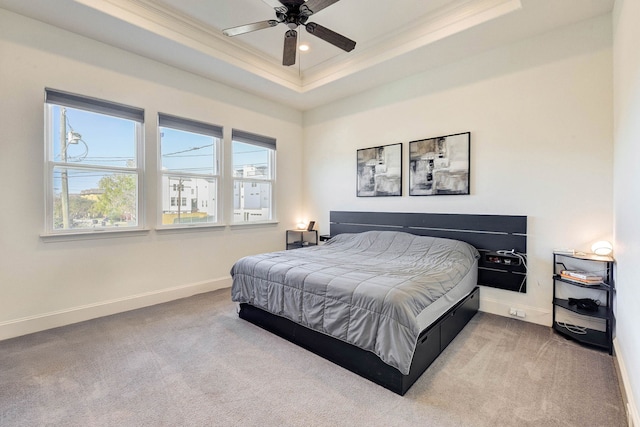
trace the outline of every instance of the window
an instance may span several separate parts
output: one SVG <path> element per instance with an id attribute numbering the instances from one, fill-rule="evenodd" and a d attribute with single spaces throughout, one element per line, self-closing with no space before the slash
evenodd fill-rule
<path id="1" fill-rule="evenodd" d="M 274 139 L 237 130 L 233 130 L 232 134 L 233 154 L 234 198 L 234 223 L 240 223 L 270 221 L 274 219 L 273 192 L 274 183 L 276 142 Z"/>
<path id="2" fill-rule="evenodd" d="M 46 175 L 46 233 L 51 234 L 70 232 L 90 232 L 96 229 L 123 229 L 139 228 L 142 172 L 142 125 L 145 113 L 142 109 L 53 90 L 45 89 L 47 171 Z"/>
<path id="3" fill-rule="evenodd" d="M 219 221 L 218 214 L 219 168 L 218 163 L 222 128 L 217 126 L 159 113 L 160 148 L 161 162 L 161 225 L 166 226 L 179 226 L 187 224 L 213 224 Z"/>

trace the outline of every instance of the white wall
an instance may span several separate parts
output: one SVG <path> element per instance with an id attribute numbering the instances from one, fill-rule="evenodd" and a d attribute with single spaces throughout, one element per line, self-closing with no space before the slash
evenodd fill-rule
<path id="1" fill-rule="evenodd" d="M 284 230 L 295 225 L 300 215 L 302 134 L 301 113 L 170 67 L 0 9 L 0 147 L 0 312 L 0 339 L 91 317 L 230 285 L 229 271 L 233 261 L 246 254 L 284 249 Z M 144 108 L 146 112 L 145 134 L 147 175 L 145 184 L 146 222 L 151 231 L 133 236 L 72 241 L 44 241 L 40 236 L 44 228 L 44 108 L 43 103 L 45 86 Z M 158 111 L 224 126 L 226 157 L 230 158 L 230 136 L 232 127 L 276 138 L 278 146 L 277 171 L 277 210 L 280 223 L 272 226 L 223 228 L 210 231 L 156 232 L 157 176 L 156 119 Z M 232 207 L 232 186 L 228 184 L 224 207 L 228 213 Z M 230 177 L 231 167 L 224 171 Z"/>
<path id="2" fill-rule="evenodd" d="M 640 425 L 638 406 L 640 402 L 640 334 L 637 329 L 640 322 L 640 270 L 637 265 L 640 257 L 640 169 L 637 165 L 640 160 L 640 52 L 637 47 L 640 34 L 637 19 L 640 15 L 640 2 L 633 0 L 616 0 L 613 17 L 614 53 L 614 128 L 615 149 L 614 164 L 614 212 L 615 254 L 617 261 L 617 314 L 616 352 L 620 361 L 628 397 L 631 403 L 631 413 L 636 425 Z"/>
<path id="3" fill-rule="evenodd" d="M 618 289 L 616 350 L 628 375 L 626 384 L 631 398 L 640 402 L 640 363 L 640 340 L 637 333 L 640 273 L 634 265 L 640 254 L 638 144 L 640 128 L 640 57 L 636 45 L 640 32 L 632 18 L 640 15 L 638 1 L 617 0 L 614 15 L 614 92 L 613 84 L 610 16 L 595 19 L 414 76 L 304 114 L 304 135 L 301 113 L 193 75 L 5 11 L 0 10 L 0 258 L 0 339 L 229 285 L 229 266 L 240 256 L 283 248 L 284 231 L 301 219 L 317 219 L 322 232 L 328 232 L 329 210 L 358 210 L 517 214 L 529 216 L 529 290 L 526 295 L 486 288 L 482 290 L 482 309 L 504 315 L 511 306 L 525 309 L 531 322 L 551 324 L 551 249 L 569 246 L 584 250 L 596 239 L 615 237 Z M 145 183 L 146 223 L 152 231 L 135 236 L 89 240 L 44 242 L 39 236 L 43 230 L 44 86 L 146 108 L 146 169 L 154 170 L 157 163 L 155 116 L 158 111 L 224 125 L 227 160 L 231 127 L 271 136 L 278 139 L 277 196 L 279 226 L 155 233 L 157 176 L 149 174 Z M 355 198 L 355 149 L 468 131 L 472 133 L 472 192 L 471 196 L 378 198 Z M 615 96 L 615 174 L 613 167 L 613 92 Z M 233 205 L 230 187 L 225 198 L 227 213 Z M 300 166 L 303 136 L 305 163 Z M 403 193 L 408 194 L 406 173 Z M 408 165 L 406 143 L 404 171 Z"/>
<path id="4" fill-rule="evenodd" d="M 530 270 L 526 295 L 490 288 L 481 289 L 481 309 L 507 316 L 509 307 L 523 308 L 529 321 L 550 325 L 552 292 L 552 249 L 559 247 L 571 247 L 587 251 L 594 240 L 612 238 L 612 60 L 610 15 L 592 20 L 482 54 L 387 85 L 306 113 L 304 117 L 304 175 L 307 217 L 318 220 L 322 232 L 328 232 L 329 210 L 357 210 L 528 215 L 528 255 Z M 408 197 L 408 141 L 471 131 L 471 196 Z M 356 198 L 356 149 L 404 142 L 404 197 Z"/>

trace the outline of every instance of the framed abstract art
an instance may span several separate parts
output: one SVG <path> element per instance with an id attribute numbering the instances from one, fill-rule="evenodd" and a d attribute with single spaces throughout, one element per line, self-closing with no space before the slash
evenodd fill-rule
<path id="1" fill-rule="evenodd" d="M 357 197 L 363 197 L 394 196 L 402 196 L 402 143 L 394 144 L 362 149 L 357 149 Z"/>
<path id="2" fill-rule="evenodd" d="M 470 195 L 470 132 L 432 138 L 409 142 L 409 196 L 450 195 Z"/>

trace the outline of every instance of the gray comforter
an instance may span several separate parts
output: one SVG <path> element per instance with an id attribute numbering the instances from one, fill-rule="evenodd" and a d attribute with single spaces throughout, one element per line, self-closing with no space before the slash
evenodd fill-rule
<path id="1" fill-rule="evenodd" d="M 421 330 L 416 319 L 430 304 L 442 297 L 470 274 L 475 274 L 477 251 L 472 246 L 459 241 L 412 235 L 400 232 L 373 231 L 357 234 L 340 234 L 321 246 L 249 256 L 237 261 L 230 272 L 233 278 L 232 301 L 247 303 L 375 353 L 385 362 L 406 375 L 409 371 L 418 336 Z"/>

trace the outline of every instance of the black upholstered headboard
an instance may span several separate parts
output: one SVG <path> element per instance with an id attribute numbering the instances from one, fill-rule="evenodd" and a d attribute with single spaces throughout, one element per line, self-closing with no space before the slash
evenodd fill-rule
<path id="1" fill-rule="evenodd" d="M 450 214 L 419 213 L 330 211 L 330 232 L 331 236 L 343 233 L 355 233 L 373 230 L 403 231 L 413 234 L 453 239 L 467 242 L 477 248 L 481 255 L 479 262 L 478 284 L 518 292 L 526 292 L 526 268 L 518 257 L 502 256 L 495 251 L 514 250 L 526 258 L 527 232 L 527 216 L 499 215 Z"/>

